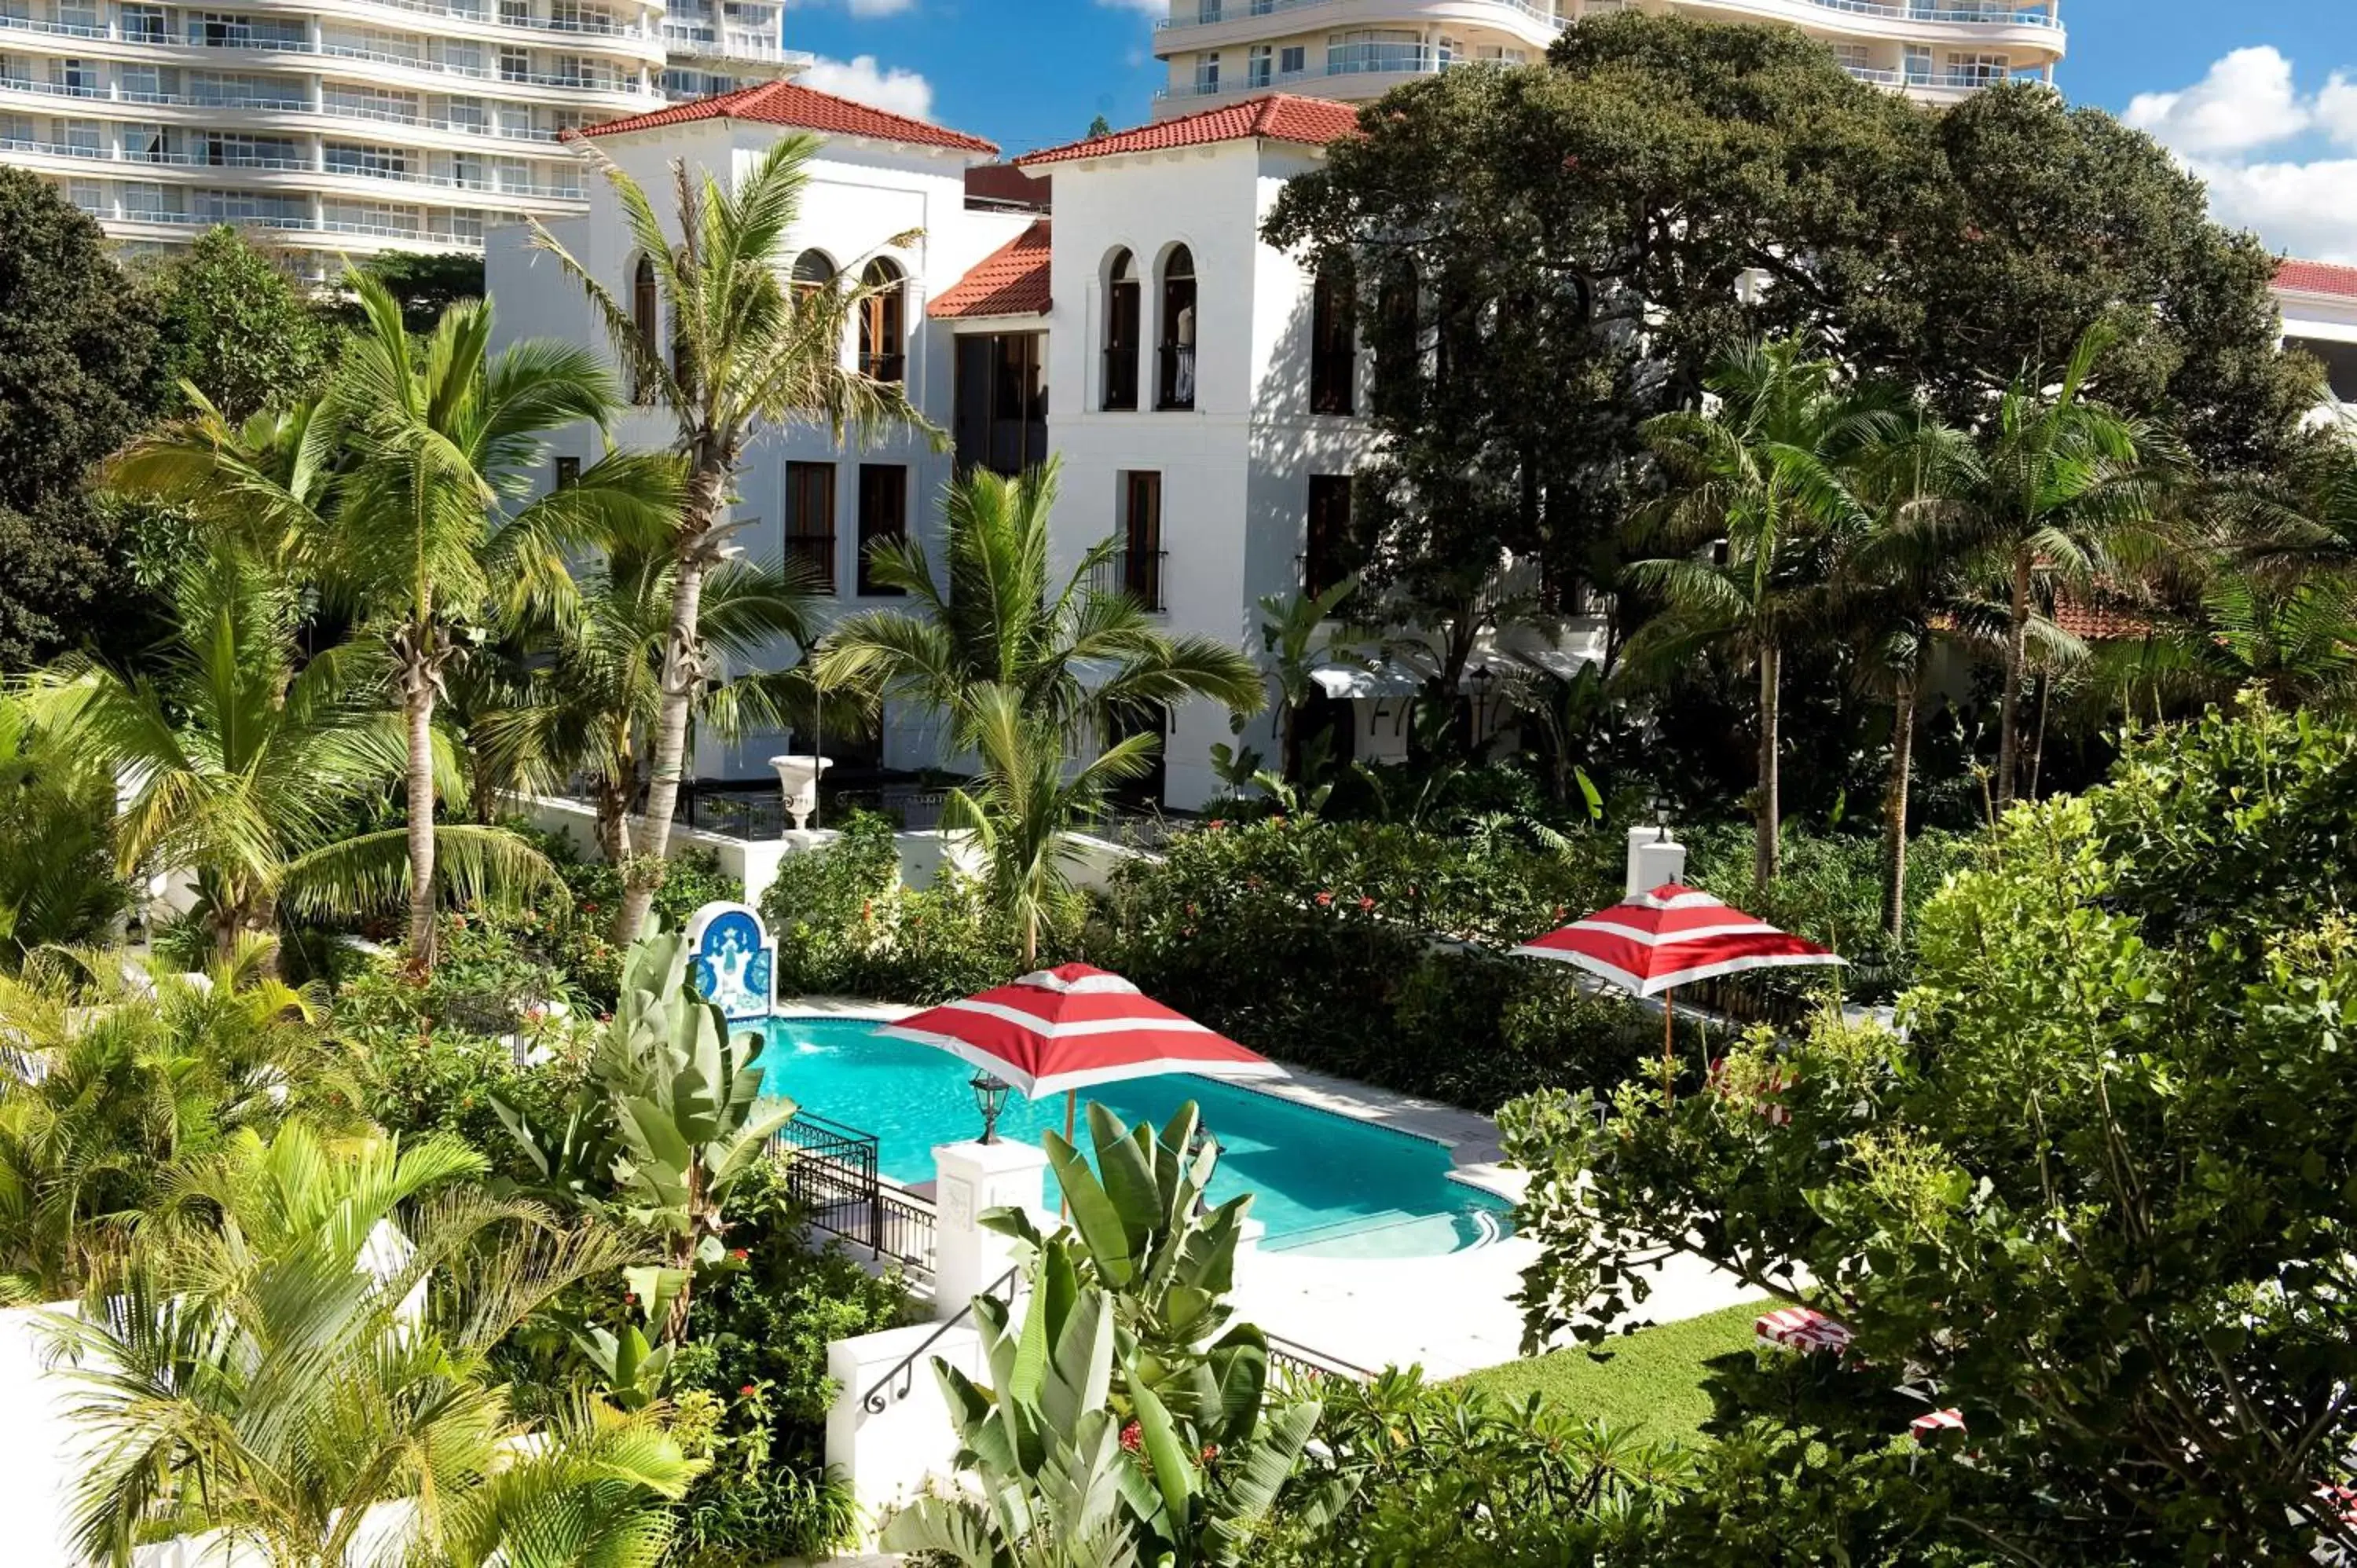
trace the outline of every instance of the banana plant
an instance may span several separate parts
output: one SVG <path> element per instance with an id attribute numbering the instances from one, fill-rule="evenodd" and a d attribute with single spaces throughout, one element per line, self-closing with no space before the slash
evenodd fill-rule
<path id="1" fill-rule="evenodd" d="M 690 952 L 683 934 L 663 932 L 652 919 L 626 958 L 617 1006 L 568 1111 L 565 1131 L 550 1138 L 511 1105 L 497 1104 L 501 1119 L 550 1183 L 581 1201 L 602 1175 L 602 1198 L 662 1237 L 665 1265 L 683 1276 L 664 1323 L 662 1340 L 675 1345 L 684 1334 L 697 1266 L 722 1262 L 723 1210 L 728 1194 L 798 1108 L 790 1099 L 763 1096 L 759 1037 L 748 1032 L 732 1038 L 721 1010 L 696 993 L 689 979 Z"/>
<path id="2" fill-rule="evenodd" d="M 1093 1103 L 1089 1116 L 1095 1166 L 1052 1132 L 1044 1144 L 1071 1207 L 1072 1225 L 1043 1235 L 1021 1209 L 992 1209 L 981 1222 L 1025 1243 L 1032 1295 L 1019 1329 L 1006 1303 L 978 1296 L 974 1308 L 990 1368 L 987 1389 L 937 1359 L 934 1365 L 963 1444 L 959 1462 L 983 1483 L 984 1503 L 939 1501 L 912 1509 L 887 1544 L 944 1553 L 962 1563 L 1014 1568 L 1060 1562 L 1067 1542 L 1098 1539 L 1105 1432 L 1116 1438 L 1113 1479 L 1137 1562 L 1177 1568 L 1232 1563 L 1294 1467 L 1321 1413 L 1315 1401 L 1270 1409 L 1267 1342 L 1227 1303 L 1249 1195 L 1204 1211 L 1200 1199 L 1218 1161 L 1216 1144 L 1194 1148 L 1200 1118 L 1189 1103 L 1158 1130 L 1147 1122 L 1132 1129 Z"/>
<path id="3" fill-rule="evenodd" d="M 641 1324 L 651 1327 L 666 1321 L 679 1291 L 686 1284 L 687 1275 L 682 1271 L 655 1267 L 638 1267 L 622 1272 L 641 1322 L 625 1324 L 619 1332 L 596 1324 L 579 1323 L 568 1326 L 572 1340 L 599 1374 L 609 1402 L 624 1412 L 645 1411 L 662 1397 L 669 1381 L 676 1345 L 651 1346 Z"/>
<path id="4" fill-rule="evenodd" d="M 961 1443 L 957 1464 L 978 1482 L 977 1495 L 921 1499 L 887 1524 L 882 1541 L 889 1550 L 942 1554 L 967 1568 L 1062 1568 L 1119 1563 L 1216 1568 L 1238 1563 L 1254 1528 L 1290 1476 L 1322 1412 L 1315 1401 L 1265 1413 L 1257 1385 L 1221 1414 L 1213 1434 L 1176 1412 L 1134 1375 L 1134 1342 L 1119 1328 L 1115 1294 L 1083 1279 L 1092 1272 L 1084 1251 L 1067 1231 L 1044 1240 L 1032 1265 L 1032 1289 L 1023 1323 L 1015 1326 L 1008 1305 L 985 1295 L 974 1303 L 991 1380 L 985 1387 L 938 1358 L 933 1366 Z"/>
<path id="5" fill-rule="evenodd" d="M 1083 1279 L 1112 1293 L 1117 1326 L 1133 1352 L 1124 1362 L 1164 1400 L 1199 1420 L 1233 1397 L 1230 1390 L 1265 1387 L 1266 1347 L 1255 1329 L 1226 1333 L 1234 1315 L 1226 1298 L 1233 1286 L 1235 1257 L 1253 1196 L 1246 1194 L 1205 1210 L 1202 1198 L 1220 1156 L 1216 1144 L 1197 1137 L 1201 1123 L 1194 1103 L 1186 1103 L 1159 1129 L 1146 1122 L 1129 1128 L 1097 1102 L 1087 1107 L 1095 1167 L 1071 1144 L 1050 1131 L 1043 1143 L 1067 1200 Z M 1039 1250 L 1048 1243 L 1026 1211 L 1003 1208 L 984 1214 L 981 1223 Z"/>

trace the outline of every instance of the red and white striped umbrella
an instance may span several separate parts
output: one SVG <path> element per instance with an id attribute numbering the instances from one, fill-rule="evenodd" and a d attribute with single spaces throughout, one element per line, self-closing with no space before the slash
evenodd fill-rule
<path id="1" fill-rule="evenodd" d="M 1805 1353 L 1846 1351 L 1854 1337 L 1850 1328 L 1814 1309 L 1796 1306 L 1778 1309 L 1760 1316 L 1755 1321 L 1755 1336 L 1760 1342 Z"/>
<path id="2" fill-rule="evenodd" d="M 1760 968 L 1844 963 L 1828 950 L 1785 932 L 1695 888 L 1667 883 L 1509 950 L 1512 953 L 1573 964 L 1641 996 L 1663 994 L 1663 1089 L 1665 1103 L 1674 1102 L 1674 989 L 1681 985 Z"/>
<path id="3" fill-rule="evenodd" d="M 1228 1079 L 1265 1079 L 1287 1076 L 1278 1065 L 1144 995 L 1134 984 L 1118 975 L 1083 964 L 1072 963 L 1025 975 L 1010 983 L 909 1016 L 876 1032 L 946 1050 L 1001 1079 L 1029 1101 L 1108 1082 L 1172 1073 L 1190 1073 Z"/>
<path id="4" fill-rule="evenodd" d="M 1918 1442 L 1927 1441 L 1943 1432 L 1966 1430 L 1966 1423 L 1959 1410 L 1949 1408 L 1932 1411 L 1911 1421 L 1910 1426 Z"/>
<path id="5" fill-rule="evenodd" d="M 1826 949 L 1783 931 L 1704 892 L 1677 884 L 1664 884 L 1510 950 L 1516 954 L 1571 963 L 1643 997 L 1700 981 L 1767 967 L 1839 964 L 1845 961 Z"/>

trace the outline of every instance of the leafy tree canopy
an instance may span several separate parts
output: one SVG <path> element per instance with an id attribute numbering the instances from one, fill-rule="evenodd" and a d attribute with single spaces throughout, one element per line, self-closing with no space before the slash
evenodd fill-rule
<path id="1" fill-rule="evenodd" d="M 156 333 L 151 306 L 106 256 L 100 228 L 41 180 L 16 169 L 0 169 L 0 669 L 20 669 L 91 638 L 97 607 L 120 585 L 116 520 L 81 498 L 83 473 L 135 429 L 152 413 Z"/>
<path id="2" fill-rule="evenodd" d="M 325 378 L 332 355 L 332 331 L 297 285 L 265 253 L 256 249 L 226 224 L 207 231 L 186 253 L 163 267 L 156 279 L 162 333 L 162 373 L 171 385 L 188 381 L 233 423 L 259 411 L 274 398 L 297 396 L 315 391 Z"/>
<path id="3" fill-rule="evenodd" d="M 2353 1529 L 2318 1488 L 2347 1484 L 2357 1362 L 2347 1224 L 2357 1177 L 2357 1096 L 2341 1061 L 2357 944 L 2345 908 L 2357 879 L 2357 734 L 2272 711 L 2253 695 L 2242 710 L 2131 743 L 2105 787 L 2008 813 L 1979 869 L 1956 877 L 1924 908 L 1917 986 L 1901 1004 L 1907 1036 L 1829 1020 L 1790 1048 L 1759 1036 L 1729 1053 L 1708 1092 L 1664 1109 L 1636 1084 L 1622 1089 L 1601 1125 L 1586 1096 L 1534 1096 L 1504 1113 L 1509 1155 L 1535 1172 L 1523 1228 L 1546 1250 L 1523 1294 L 1534 1334 L 1568 1324 L 1591 1336 L 1643 1299 L 1640 1261 L 1665 1251 L 1698 1252 L 1773 1294 L 1816 1306 L 1856 1329 L 1854 1353 L 1730 1380 L 1722 1428 L 1761 1423 L 1788 1441 L 1863 1463 L 1891 1451 L 1926 1396 L 1963 1412 L 1969 1438 L 1910 1450 L 1914 1493 L 1946 1530 L 2000 1547 L 2007 1561 L 2122 1563 L 2304 1561 L 2321 1536 L 2348 1548 Z"/>
<path id="4" fill-rule="evenodd" d="M 460 252 L 422 255 L 387 252 L 362 263 L 362 270 L 383 285 L 400 304 L 405 325 L 413 333 L 429 333 L 448 306 L 462 300 L 482 298 L 485 294 L 485 263 L 481 255 Z M 357 327 L 363 317 L 356 302 L 343 312 L 345 319 Z"/>
<path id="5" fill-rule="evenodd" d="M 2059 363 L 2091 325 L 2108 322 L 2120 335 L 2101 394 L 2130 413 L 2169 415 L 2208 465 L 2240 468 L 2280 460 L 2313 400 L 2312 365 L 2279 351 L 2265 250 L 2207 221 L 2202 188 L 2148 138 L 2034 84 L 2002 84 L 1940 113 L 1852 78 L 1821 48 L 1792 29 L 1704 24 L 1630 12 L 1568 28 L 1542 67 L 1448 72 L 1394 91 L 1316 172 L 1290 182 L 1265 225 L 1269 242 L 1355 274 L 1376 360 L 1377 457 L 1363 467 L 1351 533 L 1372 585 L 1428 614 L 1458 612 L 1501 549 L 1545 559 L 1555 584 L 1612 584 L 1609 537 L 1642 478 L 1636 426 L 1646 415 L 1694 401 L 1706 368 L 1741 339 L 1808 329 L 1835 346 L 1855 372 L 1921 391 L 1961 424 L 2027 366 Z"/>

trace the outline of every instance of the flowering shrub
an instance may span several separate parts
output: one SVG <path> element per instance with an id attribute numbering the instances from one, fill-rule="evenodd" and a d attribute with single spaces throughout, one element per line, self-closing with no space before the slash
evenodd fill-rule
<path id="1" fill-rule="evenodd" d="M 948 875 L 924 889 L 900 886 L 895 829 L 886 817 L 856 811 L 845 820 L 839 839 L 822 850 L 787 857 L 760 907 L 779 943 L 778 995 L 840 994 L 922 1004 L 942 1001 L 1001 983 L 1020 968 L 1020 931 L 985 903 L 974 884 Z M 1071 932 L 1044 931 L 1042 962 L 1071 941 Z"/>
<path id="2" fill-rule="evenodd" d="M 581 859 L 569 840 L 558 835 L 530 833 L 534 845 L 551 859 L 570 897 L 565 901 L 551 900 L 533 908 L 484 911 L 478 918 L 510 936 L 562 972 L 573 991 L 599 1008 L 609 1008 L 617 996 L 625 946 L 615 943 L 614 918 L 622 897 L 621 874 L 605 862 Z M 697 909 L 709 902 L 741 900 L 743 886 L 709 854 L 689 854 L 671 858 L 652 907 L 667 929 L 682 930 Z"/>

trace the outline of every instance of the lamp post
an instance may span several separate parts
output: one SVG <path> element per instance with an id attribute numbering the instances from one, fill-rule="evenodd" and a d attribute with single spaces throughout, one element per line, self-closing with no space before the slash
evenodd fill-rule
<path id="1" fill-rule="evenodd" d="M 984 1121 L 984 1130 L 980 1142 L 985 1145 L 996 1143 L 996 1125 L 1010 1087 L 1006 1082 L 985 1071 L 977 1071 L 969 1081 L 976 1104 Z"/>

